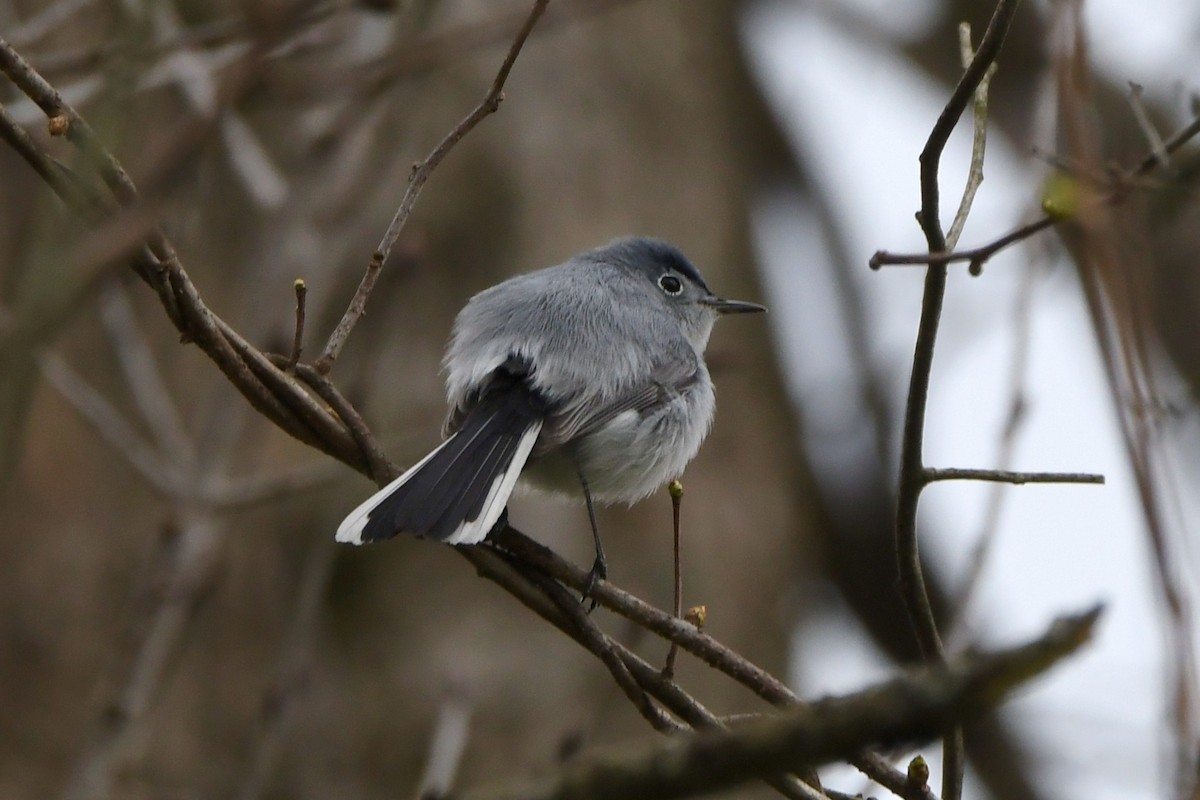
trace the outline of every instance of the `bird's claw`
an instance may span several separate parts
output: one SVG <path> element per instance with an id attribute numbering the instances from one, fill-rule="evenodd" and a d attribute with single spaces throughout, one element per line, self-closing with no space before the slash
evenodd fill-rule
<path id="1" fill-rule="evenodd" d="M 583 589 L 580 600 L 581 603 L 587 603 L 590 599 L 590 604 L 587 610 L 589 614 L 597 607 L 598 601 L 591 595 L 598 582 L 607 578 L 607 562 L 602 554 L 597 557 L 588 573 Z"/>

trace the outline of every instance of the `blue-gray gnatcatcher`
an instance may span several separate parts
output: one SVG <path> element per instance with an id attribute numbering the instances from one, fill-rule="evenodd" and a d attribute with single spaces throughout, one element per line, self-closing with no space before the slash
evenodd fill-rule
<path id="1" fill-rule="evenodd" d="M 715 297 L 695 268 L 674 245 L 636 236 L 575 256 L 563 264 L 509 279 L 474 296 L 458 315 L 444 363 L 450 411 L 442 444 L 351 512 L 338 528 L 336 540 L 361 544 L 405 533 L 458 545 L 482 542 L 500 519 L 520 474 L 540 487 L 573 494 L 582 487 L 597 551 L 590 579 L 606 577 L 606 564 L 595 521 L 593 503 L 634 503 L 681 474 L 711 428 L 715 405 L 713 386 L 703 356 L 714 321 L 722 314 L 765 311 L 761 305 Z"/>

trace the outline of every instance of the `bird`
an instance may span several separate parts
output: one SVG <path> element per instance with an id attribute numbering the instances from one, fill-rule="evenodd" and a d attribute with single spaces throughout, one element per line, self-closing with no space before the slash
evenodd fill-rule
<path id="1" fill-rule="evenodd" d="M 638 236 L 618 239 L 551 267 L 512 277 L 473 296 L 457 316 L 443 362 L 449 411 L 440 445 L 349 513 L 337 529 L 336 540 L 360 545 L 405 534 L 460 546 L 476 544 L 507 523 L 506 506 L 519 478 L 532 486 L 585 500 L 596 554 L 584 594 L 609 572 L 595 517 L 595 504 L 635 503 L 682 474 L 710 430 L 715 412 L 715 393 L 704 354 L 715 320 L 724 315 L 766 311 L 762 305 L 715 296 L 695 267 L 676 246 L 660 239 Z"/>

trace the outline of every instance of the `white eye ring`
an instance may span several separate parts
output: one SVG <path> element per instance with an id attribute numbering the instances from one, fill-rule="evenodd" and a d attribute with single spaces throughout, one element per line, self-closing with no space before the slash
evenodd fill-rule
<path id="1" fill-rule="evenodd" d="M 674 275 L 668 273 L 660 277 L 658 281 L 659 286 L 669 295 L 677 295 L 681 293 L 683 288 L 682 281 Z"/>

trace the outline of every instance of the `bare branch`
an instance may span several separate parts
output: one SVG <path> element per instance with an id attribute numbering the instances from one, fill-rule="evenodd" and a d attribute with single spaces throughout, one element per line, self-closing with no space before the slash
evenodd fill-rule
<path id="1" fill-rule="evenodd" d="M 991 79 L 995 73 L 997 65 L 993 62 L 987 68 L 974 93 L 973 110 L 973 143 L 968 176 L 959 206 L 946 237 L 946 248 L 952 250 L 956 246 L 971 209 L 976 194 L 983 181 L 983 166 L 986 150 L 988 106 L 988 91 Z M 974 55 L 971 43 L 971 26 L 964 22 L 959 25 L 960 48 L 963 67 L 968 68 Z"/>
<path id="2" fill-rule="evenodd" d="M 332 481 L 344 474 L 344 465 L 328 459 L 321 459 L 304 466 L 282 472 L 273 472 L 261 475 L 214 478 L 207 479 L 197 489 L 198 495 L 197 500 L 223 511 L 238 510 L 283 499 Z"/>
<path id="3" fill-rule="evenodd" d="M 451 130 L 425 159 L 414 166 L 406 191 L 394 216 L 377 249 L 372 255 L 366 271 L 347 310 L 333 331 L 321 356 L 314 364 L 319 373 L 328 374 L 353 328 L 364 312 L 368 298 L 389 255 L 412 211 L 425 183 L 451 149 L 485 118 L 497 110 L 503 98 L 503 89 L 509 74 L 525 42 L 548 5 L 549 0 L 535 0 L 532 8 L 512 44 L 489 90 L 481 102 Z"/>
<path id="4" fill-rule="evenodd" d="M 160 457 L 158 453 L 125 419 L 117 410 L 61 357 L 53 354 L 42 354 L 37 359 L 43 375 L 54 388 L 99 435 L 102 439 L 126 460 L 147 483 L 166 496 L 177 497 L 183 480 Z"/>
<path id="5" fill-rule="evenodd" d="M 367 474 L 378 483 L 382 485 L 400 474 L 395 465 L 388 459 L 381 446 L 355 408 L 349 403 L 328 378 L 321 374 L 314 368 L 304 364 L 296 364 L 295 369 L 298 378 L 305 382 L 322 400 L 326 402 L 345 426 L 365 461 Z"/>
<path id="6" fill-rule="evenodd" d="M 692 624 L 654 607 L 644 601 L 604 580 L 597 580 L 591 597 L 603 606 L 672 642 L 677 642 L 681 647 L 748 688 L 768 702 L 779 705 L 790 705 L 800 702 L 799 698 L 779 680 L 760 668 L 746 661 L 733 651 L 699 630 Z M 588 582 L 588 573 L 510 526 L 491 539 L 522 562 L 581 592 Z"/>
<path id="7" fill-rule="evenodd" d="M 296 279 L 293 286 L 296 299 L 294 336 L 290 355 L 284 368 L 288 371 L 294 371 L 301 357 L 303 336 L 305 324 L 307 288 L 304 279 Z"/>
<path id="8" fill-rule="evenodd" d="M 677 733 L 685 729 L 655 705 L 621 659 L 612 640 L 599 629 L 580 603 L 558 583 L 542 574 L 532 573 L 527 577 L 546 594 L 570 622 L 576 632 L 579 641 L 608 667 L 618 685 L 641 715 L 658 731 L 666 733 Z"/>
<path id="9" fill-rule="evenodd" d="M 458 552 L 476 567 L 480 575 L 496 583 L 520 602 L 581 645 L 590 647 L 584 637 L 565 615 L 561 608 L 536 586 L 528 572 L 510 558 L 487 546 L 458 548 Z M 725 723 L 657 669 L 617 642 L 609 640 L 609 645 L 616 652 L 639 685 L 666 708 L 695 729 L 725 729 Z M 782 795 L 795 800 L 810 800 L 812 788 L 798 786 L 797 779 L 781 776 L 765 780 Z M 904 777 L 884 762 L 880 785 L 904 787 Z M 933 800 L 933 798 L 900 791 L 899 795 L 907 800 Z"/>
<path id="10" fill-rule="evenodd" d="M 674 480 L 668 486 L 672 507 L 673 526 L 674 578 L 673 609 L 676 618 L 683 618 L 681 555 L 681 539 L 680 535 L 681 505 L 684 487 L 680 481 Z M 672 642 L 670 646 L 662 672 L 665 677 L 673 678 L 678 649 L 678 643 Z"/>
<path id="11" fill-rule="evenodd" d="M 903 426 L 895 522 L 895 537 L 901 593 L 921 651 L 927 661 L 944 661 L 942 644 L 925 585 L 918 544 L 917 511 L 923 483 L 923 445 L 925 418 L 935 345 L 939 326 L 947 276 L 946 265 L 930 265 L 927 271 Z M 946 251 L 948 245 L 940 223 L 938 176 L 942 152 L 965 107 L 996 60 L 1017 7 L 1017 0 L 999 0 L 979 47 L 934 126 L 919 159 L 922 204 L 917 216 L 930 252 Z M 942 793 L 945 800 L 959 800 L 965 764 L 961 729 L 950 732 L 944 740 Z"/>
<path id="12" fill-rule="evenodd" d="M 160 452 L 171 453 L 173 457 L 184 463 L 194 462 L 196 454 L 179 412 L 170 395 L 145 335 L 138 325 L 126 289 L 114 281 L 105 290 L 100 308 L 100 315 L 111 342 L 126 383 L 142 417 L 153 432 Z"/>
<path id="13" fill-rule="evenodd" d="M 788 707 L 804 703 L 784 683 L 688 622 L 661 611 L 607 581 L 600 580 L 595 582 L 590 596 L 603 606 L 678 645 L 747 688 L 769 703 L 778 707 Z M 493 538 L 496 544 L 517 557 L 519 561 L 547 574 L 579 592 L 588 584 L 588 573 L 510 526 Z M 914 792 L 903 775 L 878 754 L 863 752 L 849 762 L 876 782 L 908 800 L 931 800 L 928 792 Z M 647 687 L 647 678 L 634 671 L 640 683 Z M 646 665 L 657 678 L 671 682 Z M 695 726 L 694 720 L 684 716 L 684 720 Z M 461 549 L 464 554 L 472 553 L 472 549 Z"/>
<path id="14" fill-rule="evenodd" d="M 974 655 L 950 665 L 934 665 L 852 695 L 823 701 L 819 707 L 800 709 L 745 724 L 737 729 L 670 739 L 650 750 L 606 752 L 537 785 L 463 794 L 464 800 L 557 800 L 568 797 L 578 800 L 667 800 L 730 787 L 756 777 L 823 764 L 844 757 L 874 743 L 920 740 L 994 707 L 1006 692 L 1032 679 L 1078 649 L 1090 637 L 1100 609 L 1056 621 L 1042 637 L 1021 646 Z"/>
<path id="15" fill-rule="evenodd" d="M 903 593 L 925 658 L 940 658 L 941 643 L 925 589 L 917 543 L 916 514 L 922 482 L 924 425 L 934 351 L 945 288 L 946 265 L 933 264 L 928 268 L 905 414 L 896 520 L 896 539 Z M 938 173 L 941 155 L 952 130 L 975 89 L 998 54 L 1017 5 L 1017 0 L 1000 0 L 979 48 L 930 134 L 920 159 L 922 204 L 918 217 L 932 253 L 945 250 L 945 239 L 939 219 Z"/>
<path id="16" fill-rule="evenodd" d="M 1024 240 L 1057 223 L 1059 219 L 1049 215 L 1021 226 L 988 244 L 976 248 L 952 252 L 930 252 L 922 254 L 898 254 L 887 251 L 878 251 L 870 258 L 869 265 L 872 269 L 878 269 L 885 265 L 916 265 L 943 266 L 957 262 L 969 262 L 971 271 L 976 272 L 981 270 L 983 264 L 1000 251 L 1013 244 Z"/>
<path id="17" fill-rule="evenodd" d="M 925 468 L 924 479 L 927 484 L 940 481 L 965 480 L 1008 483 L 1013 484 L 1042 483 L 1105 484 L 1105 476 L 1101 474 L 1073 472 L 1023 472 L 1002 470 L 959 468 Z"/>

